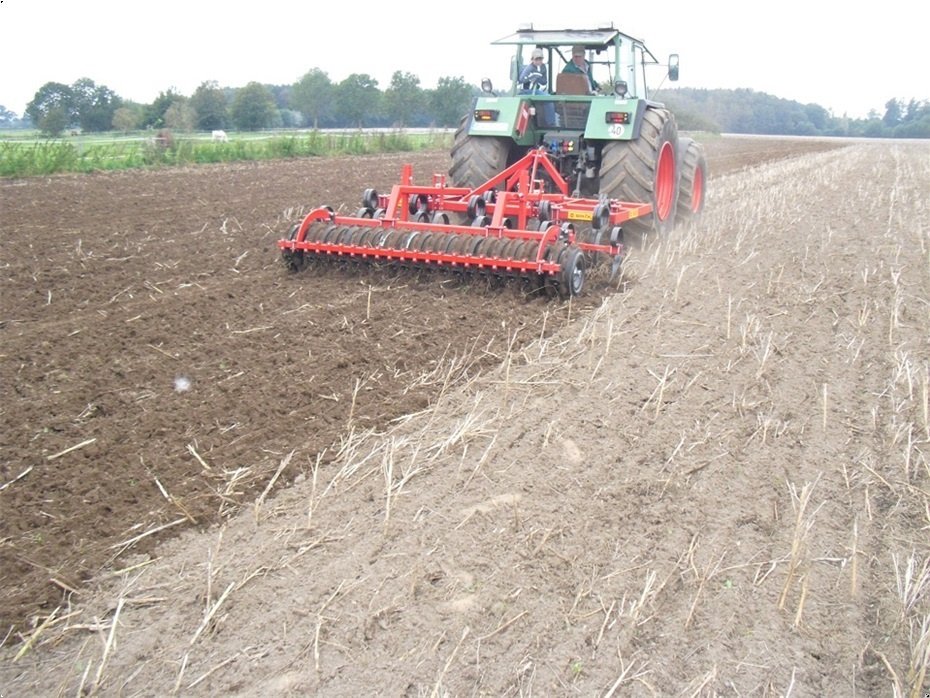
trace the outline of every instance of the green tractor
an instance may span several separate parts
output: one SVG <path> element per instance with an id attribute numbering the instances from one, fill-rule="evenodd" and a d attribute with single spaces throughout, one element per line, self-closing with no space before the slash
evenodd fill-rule
<path id="1" fill-rule="evenodd" d="M 666 67 L 668 80 L 678 80 L 678 54 L 671 54 L 667 64 L 661 64 L 641 41 L 610 26 L 593 29 L 534 29 L 531 25 L 491 43 L 516 47 L 511 63 L 509 92 L 496 92 L 488 78 L 482 82 L 482 93 L 455 133 L 449 177 L 453 186 L 476 188 L 534 149 L 543 147 L 575 191 L 573 195 L 651 204 L 652 214 L 627 221 L 623 231 L 640 237 L 652 231 L 667 233 L 676 223 L 699 217 L 705 205 L 706 161 L 702 145 L 690 138 L 679 137 L 675 116 L 661 103 L 648 98 L 645 73 L 652 66 Z M 543 78 L 521 79 L 527 65 L 536 64 L 541 54 Z"/>

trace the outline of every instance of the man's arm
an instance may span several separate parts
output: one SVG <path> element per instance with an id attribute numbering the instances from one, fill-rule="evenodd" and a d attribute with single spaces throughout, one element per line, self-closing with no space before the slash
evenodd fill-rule
<path id="1" fill-rule="evenodd" d="M 587 72 L 586 74 L 592 90 L 593 92 L 597 92 L 599 90 L 599 86 L 593 77 L 592 68 L 591 64 L 587 62 Z"/>

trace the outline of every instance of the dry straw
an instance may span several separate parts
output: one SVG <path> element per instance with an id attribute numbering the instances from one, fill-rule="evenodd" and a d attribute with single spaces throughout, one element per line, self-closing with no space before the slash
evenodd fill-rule
<path id="1" fill-rule="evenodd" d="M 801 570 L 807 567 L 809 561 L 806 559 L 808 538 L 816 515 L 821 505 L 809 513 L 810 497 L 820 477 L 819 474 L 816 480 L 805 484 L 799 493 L 794 483 L 787 483 L 796 517 L 785 582 L 778 603 L 779 610 L 784 610 L 788 596 L 796 580 L 800 576 L 802 588 L 794 623 L 799 626 L 807 591 L 807 574 Z"/>

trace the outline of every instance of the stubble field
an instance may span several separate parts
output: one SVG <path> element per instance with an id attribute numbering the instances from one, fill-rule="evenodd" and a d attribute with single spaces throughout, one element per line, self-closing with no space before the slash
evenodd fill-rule
<path id="1" fill-rule="evenodd" d="M 908 695 L 930 690 L 930 193 L 930 144 L 724 137 L 706 142 L 711 179 L 704 221 L 630 252 L 617 284 L 594 278 L 586 296 L 567 305 L 437 278 L 283 271 L 274 242 L 310 207 L 327 203 L 354 212 L 364 187 L 388 190 L 407 161 L 419 182 L 449 166 L 445 152 L 164 170 L 0 182 L 0 427 L 0 693 L 6 695 L 308 695 Z"/>

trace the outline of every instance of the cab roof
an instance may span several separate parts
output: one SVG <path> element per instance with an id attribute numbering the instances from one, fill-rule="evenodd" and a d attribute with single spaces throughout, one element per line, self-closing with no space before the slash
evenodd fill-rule
<path id="1" fill-rule="evenodd" d="M 517 32 L 491 42 L 494 45 L 519 45 L 552 46 L 581 45 L 591 48 L 603 48 L 616 43 L 616 38 L 621 37 L 628 41 L 642 44 L 642 41 L 621 32 L 611 26 L 594 29 L 537 29 L 530 26 L 518 30 Z"/>

